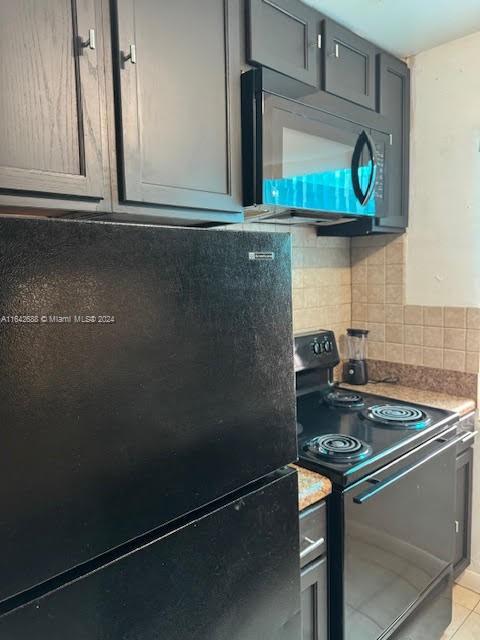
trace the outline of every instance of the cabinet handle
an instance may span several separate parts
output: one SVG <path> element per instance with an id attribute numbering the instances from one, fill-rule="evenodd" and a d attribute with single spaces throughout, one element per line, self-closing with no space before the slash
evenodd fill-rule
<path id="1" fill-rule="evenodd" d="M 76 40 L 79 41 L 81 49 L 82 48 L 90 48 L 91 50 L 95 50 L 96 48 L 96 40 L 95 29 L 89 29 L 89 36 L 88 40 L 84 41 L 83 41 L 80 37 Z"/>
<path id="2" fill-rule="evenodd" d="M 321 538 L 315 541 L 307 537 L 303 538 L 311 544 L 302 551 L 300 553 L 300 559 L 302 559 L 312 552 L 313 551 L 321 546 L 325 543 L 325 538 L 321 537 Z"/>
<path id="3" fill-rule="evenodd" d="M 457 535 L 459 532 L 459 521 L 455 520 L 455 531 Z"/>
<path id="4" fill-rule="evenodd" d="M 339 44 L 337 43 L 335 43 L 335 53 L 334 53 L 336 58 L 339 58 Z"/>
<path id="5" fill-rule="evenodd" d="M 136 64 L 136 48 L 135 44 L 131 44 L 129 47 L 129 54 L 125 56 L 124 57 L 124 61 L 130 60 L 131 64 Z"/>

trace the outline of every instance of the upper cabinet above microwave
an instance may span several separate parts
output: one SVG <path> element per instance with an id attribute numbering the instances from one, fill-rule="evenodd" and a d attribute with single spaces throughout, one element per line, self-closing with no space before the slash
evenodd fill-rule
<path id="1" fill-rule="evenodd" d="M 318 37 L 319 21 L 317 12 L 297 0 L 247 0 L 247 58 L 251 64 L 264 66 L 280 72 L 313 87 L 318 87 L 319 81 L 320 63 L 317 44 L 321 44 Z"/>
<path id="2" fill-rule="evenodd" d="M 367 41 L 318 13 L 298 0 L 247 0 L 247 59 L 252 64 L 270 68 L 305 84 L 338 96 L 372 110 L 376 107 L 376 80 L 375 65 L 376 47 Z"/>

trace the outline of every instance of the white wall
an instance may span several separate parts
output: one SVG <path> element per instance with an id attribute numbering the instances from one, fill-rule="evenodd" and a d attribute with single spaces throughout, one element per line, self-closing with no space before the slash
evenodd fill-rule
<path id="1" fill-rule="evenodd" d="M 450 306 L 480 306 L 480 32 L 421 53 L 411 59 L 412 83 L 411 172 L 410 219 L 406 281 L 406 304 Z"/>

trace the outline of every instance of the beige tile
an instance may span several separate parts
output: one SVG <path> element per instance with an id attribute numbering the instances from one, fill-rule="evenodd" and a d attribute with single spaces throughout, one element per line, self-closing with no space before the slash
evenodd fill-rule
<path id="1" fill-rule="evenodd" d="M 398 264 L 404 264 L 404 247 L 403 243 L 398 243 L 394 242 L 386 246 L 386 261 L 387 265 Z"/>
<path id="2" fill-rule="evenodd" d="M 402 284 L 404 281 L 404 270 L 403 265 L 387 265 L 386 270 L 386 284 Z"/>
<path id="3" fill-rule="evenodd" d="M 444 331 L 444 348 L 450 350 L 465 351 L 466 347 L 466 330 L 462 329 L 450 328 L 446 327 Z"/>
<path id="4" fill-rule="evenodd" d="M 473 352 L 466 352 L 466 366 L 465 368 L 466 372 L 479 374 L 480 370 L 480 354 Z"/>
<path id="5" fill-rule="evenodd" d="M 466 348 L 467 352 L 480 352 L 480 330 L 471 329 L 467 329 L 466 340 Z"/>
<path id="6" fill-rule="evenodd" d="M 385 309 L 386 319 L 387 324 L 403 324 L 403 309 L 404 309 L 402 305 L 387 304 Z"/>
<path id="7" fill-rule="evenodd" d="M 467 328 L 476 329 L 480 329 L 480 308 L 471 308 L 473 307 L 467 309 Z"/>
<path id="8" fill-rule="evenodd" d="M 385 348 L 385 357 L 386 361 L 400 363 L 404 363 L 404 349 L 403 345 L 391 343 L 386 343 Z"/>
<path id="9" fill-rule="evenodd" d="M 444 324 L 444 312 L 443 307 L 437 307 L 427 306 L 423 308 L 424 312 L 423 314 L 425 326 L 437 326 L 442 327 Z"/>
<path id="10" fill-rule="evenodd" d="M 423 327 L 415 325 L 405 325 L 404 340 L 406 345 L 423 345 Z"/>
<path id="11" fill-rule="evenodd" d="M 465 371 L 466 359 L 466 355 L 464 351 L 457 351 L 444 349 L 444 369 L 456 371 Z"/>
<path id="12" fill-rule="evenodd" d="M 404 321 L 406 325 L 423 325 L 423 307 L 416 305 L 406 305 L 404 311 Z"/>
<path id="13" fill-rule="evenodd" d="M 444 327 L 462 328 L 466 328 L 466 308 L 462 307 L 444 307 Z"/>
<path id="14" fill-rule="evenodd" d="M 404 329 L 403 325 L 399 324 L 386 324 L 385 337 L 386 342 L 403 344 L 404 340 Z"/>
<path id="15" fill-rule="evenodd" d="M 385 304 L 367 304 L 367 318 L 368 322 L 385 323 Z"/>
<path id="16" fill-rule="evenodd" d="M 385 342 L 385 324 L 381 323 L 373 323 L 369 322 L 367 326 L 369 333 L 368 339 L 377 342 Z"/>
<path id="17" fill-rule="evenodd" d="M 302 288 L 303 286 L 303 270 L 301 269 L 294 269 L 292 273 L 292 285 L 294 289 Z"/>
<path id="18" fill-rule="evenodd" d="M 367 305 L 363 303 L 352 303 L 352 321 L 358 320 L 365 321 L 367 320 Z"/>
<path id="19" fill-rule="evenodd" d="M 427 367 L 442 369 L 443 367 L 443 349 L 427 348 L 423 348 L 423 365 Z"/>
<path id="20" fill-rule="evenodd" d="M 367 256 L 367 266 L 378 265 L 385 265 L 385 247 L 378 247 L 374 246 L 374 247 L 369 248 Z"/>
<path id="21" fill-rule="evenodd" d="M 454 602 L 470 610 L 474 610 L 476 606 L 480 603 L 480 595 L 473 591 L 460 585 L 455 584 L 453 588 L 453 602 Z"/>
<path id="22" fill-rule="evenodd" d="M 352 302 L 367 302 L 367 286 L 360 284 L 352 285 Z"/>
<path id="23" fill-rule="evenodd" d="M 474 612 L 472 612 L 463 623 L 455 634 L 454 640 L 479 640 L 480 636 L 480 615 Z"/>
<path id="24" fill-rule="evenodd" d="M 403 294 L 404 290 L 403 285 L 388 284 L 386 287 L 386 302 L 393 304 L 403 304 Z"/>
<path id="25" fill-rule="evenodd" d="M 321 306 L 320 301 L 320 289 L 316 288 L 305 288 L 298 291 L 303 292 L 303 307 L 308 308 L 313 308 L 313 307 L 317 308 Z"/>
<path id="26" fill-rule="evenodd" d="M 424 334 L 423 343 L 425 347 L 443 348 L 444 342 L 444 331 L 443 327 L 430 326 L 428 327 L 424 327 Z"/>
<path id="27" fill-rule="evenodd" d="M 367 266 L 367 285 L 385 284 L 385 265 L 377 265 L 373 266 Z"/>
<path id="28" fill-rule="evenodd" d="M 351 252 L 351 262 L 352 266 L 358 265 L 361 266 L 367 266 L 368 249 L 364 247 L 352 247 Z"/>
<path id="29" fill-rule="evenodd" d="M 385 342 L 377 342 L 369 341 L 368 344 L 368 356 L 370 359 L 381 360 L 385 360 Z"/>
<path id="30" fill-rule="evenodd" d="M 367 303 L 385 303 L 385 288 L 384 284 L 378 285 L 367 284 Z"/>
<path id="31" fill-rule="evenodd" d="M 364 284 L 367 279 L 367 267 L 362 264 L 356 264 L 352 266 L 352 284 Z"/>
<path id="32" fill-rule="evenodd" d="M 304 306 L 304 294 L 305 290 L 303 289 L 294 289 L 292 293 L 292 303 L 293 309 L 302 309 Z"/>
<path id="33" fill-rule="evenodd" d="M 469 610 L 461 605 L 454 603 L 452 610 L 452 620 L 449 626 L 446 630 L 443 637 L 447 639 L 452 638 L 471 613 Z"/>
<path id="34" fill-rule="evenodd" d="M 404 350 L 404 361 L 406 364 L 417 365 L 423 365 L 423 355 L 422 348 L 417 346 L 411 346 L 405 345 Z"/>

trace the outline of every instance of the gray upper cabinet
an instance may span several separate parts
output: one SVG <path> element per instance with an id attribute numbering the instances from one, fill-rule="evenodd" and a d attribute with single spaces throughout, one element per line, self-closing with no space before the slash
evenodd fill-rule
<path id="1" fill-rule="evenodd" d="M 410 116 L 410 72 L 406 64 L 390 55 L 383 53 L 378 55 L 378 76 L 379 80 L 378 105 L 379 112 L 388 118 L 392 137 L 389 152 L 388 216 L 378 221 L 378 225 L 399 228 L 405 228 L 408 223 L 409 148 Z"/>
<path id="2" fill-rule="evenodd" d="M 99 53 L 103 46 L 97 17 L 98 3 L 94 0 L 3 0 L 0 4 L 0 123 L 0 204 L 28 206 L 30 201 L 40 197 L 45 207 L 52 206 L 52 200 L 63 201 L 66 208 L 75 206 L 72 201 L 81 199 L 97 203 L 105 197 L 101 125 L 102 121 L 101 86 L 103 79 L 102 59 Z"/>
<path id="3" fill-rule="evenodd" d="M 247 58 L 249 63 L 263 66 L 273 69 L 316 88 L 319 83 L 319 44 L 318 33 L 319 20 L 318 13 L 297 0 L 247 0 Z"/>
<path id="4" fill-rule="evenodd" d="M 240 53 L 238 3 L 234 0 L 216 0 L 160 2 L 156 0 L 116 0 L 115 60 L 117 67 L 117 133 L 120 181 L 120 201 L 151 206 L 238 213 L 241 209 L 240 178 Z"/>
<path id="5" fill-rule="evenodd" d="M 376 49 L 374 45 L 363 39 L 341 26 L 329 20 L 324 21 L 324 36 L 323 51 L 325 68 L 324 81 L 324 89 L 328 92 L 370 109 L 375 109 L 376 101 L 375 66 Z"/>

